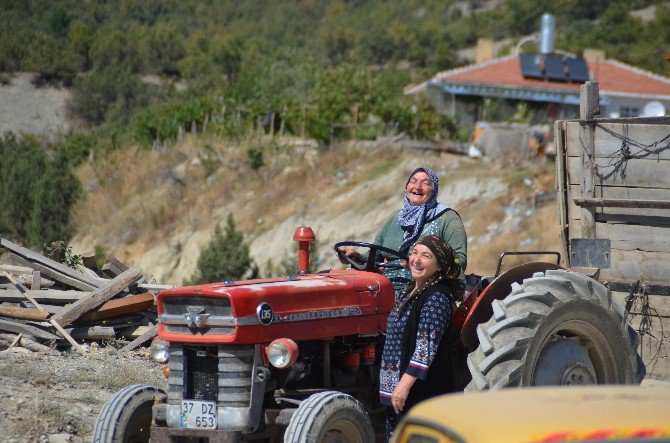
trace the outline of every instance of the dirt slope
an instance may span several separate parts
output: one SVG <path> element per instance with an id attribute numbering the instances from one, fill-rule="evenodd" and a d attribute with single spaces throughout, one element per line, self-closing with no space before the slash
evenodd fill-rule
<path id="1" fill-rule="evenodd" d="M 406 175 L 417 165 L 427 165 L 436 171 L 441 181 L 439 200 L 457 209 L 463 217 L 470 240 L 470 272 L 492 273 L 496 256 L 506 248 L 557 249 L 558 229 L 553 201 L 541 207 L 534 204 L 534 195 L 543 191 L 553 193 L 553 165 L 544 161 L 507 168 L 460 156 L 403 150 L 400 146 L 383 146 L 372 142 L 358 145 L 341 145 L 324 152 L 294 148 L 289 141 L 276 143 L 264 153 L 265 165 L 255 172 L 247 165 L 245 146 L 231 146 L 213 139 L 189 138 L 176 146 L 162 151 L 131 150 L 82 167 L 79 174 L 88 192 L 76 213 L 79 230 L 72 243 L 76 251 L 84 251 L 100 245 L 111 254 L 152 274 L 161 282 L 179 284 L 193 273 L 199 253 L 206 245 L 217 223 L 223 223 L 231 212 L 240 230 L 245 233 L 252 255 L 263 273 L 269 260 L 276 265 L 293 252 L 292 235 L 297 226 L 312 226 L 319 242 L 319 261 L 322 267 L 338 266 L 331 252 L 332 243 L 345 239 L 370 241 L 389 212 L 401 208 Z"/>

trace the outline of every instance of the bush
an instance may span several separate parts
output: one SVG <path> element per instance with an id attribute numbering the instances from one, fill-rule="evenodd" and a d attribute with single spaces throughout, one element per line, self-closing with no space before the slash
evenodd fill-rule
<path id="1" fill-rule="evenodd" d="M 10 134 L 0 139 L 0 190 L 0 233 L 27 245 L 42 248 L 53 241 L 62 240 L 67 241 L 72 233 L 70 222 L 70 210 L 80 194 L 81 186 L 64 157 L 58 155 L 53 161 L 48 158 L 43 148 L 33 139 L 20 139 Z"/>
<path id="2" fill-rule="evenodd" d="M 208 114 L 211 115 L 215 109 L 214 102 L 207 98 L 198 98 L 184 102 L 171 102 L 154 108 L 150 108 L 138 115 L 135 121 L 135 128 L 134 132 L 136 140 L 147 145 L 155 140 L 163 141 L 167 140 L 176 139 L 180 127 L 189 130 L 194 122 L 198 130 L 203 130 L 205 120 Z"/>
<path id="3" fill-rule="evenodd" d="M 130 115 L 138 108 L 146 105 L 148 99 L 146 91 L 146 85 L 142 85 L 139 78 L 122 65 L 116 62 L 102 68 L 97 68 L 77 78 L 74 83 L 73 94 L 70 107 L 74 114 L 90 125 L 97 125 L 105 121 L 109 109 L 116 105 L 118 112 L 126 116 Z"/>
<path id="4" fill-rule="evenodd" d="M 224 230 L 217 224 L 213 237 L 198 259 L 196 272 L 185 284 L 190 285 L 217 282 L 228 280 L 236 280 L 246 276 L 253 278 L 257 275 L 257 268 L 249 254 L 249 247 L 245 243 L 242 235 L 236 228 L 232 215 L 229 215 Z"/>

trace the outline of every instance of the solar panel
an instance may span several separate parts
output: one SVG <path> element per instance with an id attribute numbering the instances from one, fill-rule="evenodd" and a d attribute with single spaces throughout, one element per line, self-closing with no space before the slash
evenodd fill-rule
<path id="1" fill-rule="evenodd" d="M 522 74 L 524 78 L 543 78 L 541 59 L 541 56 L 532 54 L 520 54 L 520 61 Z"/>
<path id="2" fill-rule="evenodd" d="M 567 78 L 564 66 L 563 57 L 554 55 L 546 55 L 544 59 L 545 77 L 549 80 L 553 80 L 566 81 Z"/>
<path id="3" fill-rule="evenodd" d="M 576 82 L 585 82 L 590 80 L 588 67 L 585 60 L 582 58 L 567 58 L 568 74 L 570 80 Z"/>

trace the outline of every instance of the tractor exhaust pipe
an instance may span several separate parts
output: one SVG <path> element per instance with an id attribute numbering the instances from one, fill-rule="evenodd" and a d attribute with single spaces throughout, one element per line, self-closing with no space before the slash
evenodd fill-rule
<path id="1" fill-rule="evenodd" d="M 298 270 L 300 274 L 305 274 L 309 272 L 309 243 L 315 240 L 315 235 L 310 227 L 298 227 L 294 233 L 293 240 L 299 242 Z"/>

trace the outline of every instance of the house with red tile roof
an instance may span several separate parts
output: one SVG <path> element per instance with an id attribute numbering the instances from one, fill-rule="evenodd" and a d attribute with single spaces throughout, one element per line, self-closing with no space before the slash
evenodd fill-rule
<path id="1" fill-rule="evenodd" d="M 567 78 L 559 81 L 546 78 L 531 78 L 522 66 L 522 55 L 515 55 L 494 59 L 481 63 L 441 72 L 423 83 L 406 86 L 405 94 L 425 93 L 439 112 L 450 115 L 458 115 L 461 123 L 468 124 L 480 119 L 487 120 L 485 104 L 493 101 L 506 103 L 508 113 L 513 111 L 516 104 L 524 102 L 534 109 L 538 121 L 571 118 L 578 116 L 580 81 L 571 81 Z M 601 58 L 586 61 L 588 79 L 599 82 L 601 105 L 601 115 L 608 117 L 633 117 L 652 113 L 656 115 L 670 115 L 670 79 L 614 60 Z"/>

